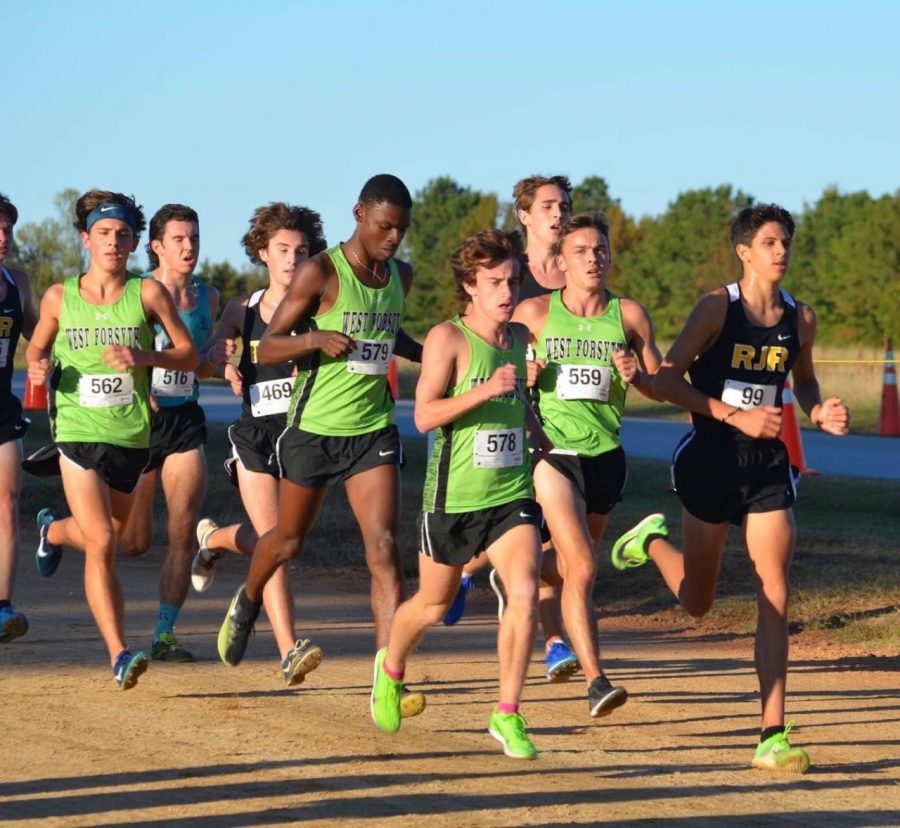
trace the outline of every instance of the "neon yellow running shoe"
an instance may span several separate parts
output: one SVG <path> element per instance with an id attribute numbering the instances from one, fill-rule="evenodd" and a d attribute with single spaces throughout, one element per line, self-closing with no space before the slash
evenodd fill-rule
<path id="1" fill-rule="evenodd" d="M 391 678 L 383 669 L 383 665 L 387 652 L 387 648 L 382 648 L 376 655 L 374 664 L 373 687 L 370 702 L 370 710 L 373 721 L 383 731 L 387 733 L 394 733 L 399 730 L 401 722 L 401 696 L 403 688 L 403 682 Z"/>
<path id="2" fill-rule="evenodd" d="M 751 764 L 754 768 L 779 772 L 801 774 L 806 772 L 810 765 L 810 759 L 805 750 L 791 746 L 788 740 L 788 736 L 795 723 L 790 721 L 781 733 L 777 733 L 759 744 Z"/>
<path id="3" fill-rule="evenodd" d="M 650 539 L 655 536 L 665 538 L 669 536 L 664 514 L 656 513 L 646 517 L 616 540 L 610 552 L 610 558 L 613 565 L 616 569 L 623 570 L 640 566 L 646 563 L 649 559 L 648 548 Z"/>
<path id="4" fill-rule="evenodd" d="M 537 759 L 538 753 L 525 730 L 527 723 L 521 714 L 517 713 L 503 714 L 496 710 L 492 714 L 488 728 L 490 735 L 503 745 L 505 755 L 512 758 L 523 759 Z"/>

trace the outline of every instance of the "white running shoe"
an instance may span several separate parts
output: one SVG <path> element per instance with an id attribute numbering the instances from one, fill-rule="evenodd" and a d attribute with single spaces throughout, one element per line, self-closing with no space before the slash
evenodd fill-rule
<path id="1" fill-rule="evenodd" d="M 207 591 L 213 583 L 215 572 L 215 562 L 220 556 L 213 553 L 208 546 L 208 542 L 211 535 L 220 526 L 210 518 L 204 518 L 199 521 L 196 531 L 198 550 L 193 559 L 191 569 L 191 580 L 193 588 L 200 593 Z"/>

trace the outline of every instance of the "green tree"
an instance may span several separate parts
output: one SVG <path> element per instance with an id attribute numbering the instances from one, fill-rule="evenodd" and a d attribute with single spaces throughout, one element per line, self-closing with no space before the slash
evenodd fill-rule
<path id="1" fill-rule="evenodd" d="M 195 272 L 195 277 L 210 284 L 218 290 L 222 298 L 221 307 L 232 297 L 247 294 L 264 286 L 268 282 L 265 273 L 261 268 L 247 268 L 240 271 L 227 261 L 214 263 L 205 258 L 197 268 Z"/>
<path id="2" fill-rule="evenodd" d="M 415 269 L 415 282 L 407 301 L 404 325 L 410 333 L 420 337 L 434 324 L 455 314 L 460 309 L 449 259 L 451 254 L 463 239 L 475 232 L 496 226 L 498 213 L 498 200 L 495 194 L 485 194 L 459 184 L 449 177 L 443 176 L 432 180 L 415 195 L 412 225 L 404 240 L 401 256 L 409 259 Z"/>
<path id="3" fill-rule="evenodd" d="M 84 252 L 79 233 L 73 225 L 74 208 L 79 192 L 71 187 L 58 193 L 54 200 L 56 216 L 39 222 L 27 222 L 16 227 L 16 246 L 12 258 L 14 264 L 30 276 L 36 296 L 40 297 L 51 284 L 61 280 L 66 276 L 74 275 L 84 270 Z"/>
<path id="4" fill-rule="evenodd" d="M 739 276 L 740 272 L 729 240 L 728 231 L 733 216 L 739 209 L 752 203 L 752 198 L 740 191 L 733 192 L 730 185 L 722 185 L 714 189 L 707 188 L 682 193 L 657 220 L 641 222 L 639 236 L 635 245 L 619 255 L 620 290 L 645 305 L 652 315 L 658 334 L 664 338 L 672 338 L 679 332 L 693 306 L 704 293 Z"/>

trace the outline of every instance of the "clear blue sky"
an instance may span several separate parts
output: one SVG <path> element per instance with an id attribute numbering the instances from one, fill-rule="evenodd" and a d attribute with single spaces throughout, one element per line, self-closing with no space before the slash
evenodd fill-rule
<path id="1" fill-rule="evenodd" d="M 0 187 L 20 208 L 20 223 L 52 215 L 53 196 L 62 189 L 100 187 L 134 193 L 150 214 L 167 201 L 188 203 L 201 213 L 202 257 L 245 264 L 239 241 L 254 207 L 275 199 L 310 205 L 322 214 L 330 243 L 352 233 L 351 208 L 364 180 L 377 172 L 394 172 L 415 191 L 440 174 L 507 199 L 515 180 L 535 172 L 568 174 L 576 183 L 591 174 L 603 176 L 628 213 L 657 215 L 683 190 L 727 183 L 795 210 L 816 201 L 826 186 L 878 195 L 900 189 L 900 3 L 890 2 L 469 2 L 274 2 L 112 2 L 5 2 L 0 13 L 3 69 Z"/>

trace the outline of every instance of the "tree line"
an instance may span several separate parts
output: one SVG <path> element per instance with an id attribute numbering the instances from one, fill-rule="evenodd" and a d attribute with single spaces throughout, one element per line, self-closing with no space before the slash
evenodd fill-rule
<path id="1" fill-rule="evenodd" d="M 900 192 L 875 198 L 865 191 L 846 194 L 829 187 L 815 203 L 794 214 L 797 226 L 786 289 L 818 309 L 819 341 L 837 345 L 881 345 L 887 335 L 898 339 L 900 324 Z M 660 338 L 669 340 L 676 335 L 701 294 L 739 277 L 740 270 L 728 237 L 731 219 L 738 210 L 755 202 L 754 197 L 728 185 L 687 191 L 677 196 L 660 216 L 632 217 L 612 195 L 604 178 L 591 175 L 573 188 L 574 211 L 601 210 L 609 219 L 613 261 L 609 282 L 612 292 L 636 299 L 650 310 Z M 434 324 L 459 310 L 449 263 L 450 252 L 469 234 L 488 227 L 516 228 L 513 205 L 488 192 L 461 185 L 449 176 L 439 176 L 415 194 L 412 226 L 405 237 L 401 255 L 416 267 L 416 284 L 408 299 L 405 327 L 419 337 Z M 39 296 L 49 284 L 84 268 L 78 232 L 70 224 L 77 192 L 71 189 L 60 192 L 55 201 L 57 217 L 17 226 L 17 245 L 10 260 L 30 275 Z M 202 261 L 196 276 L 212 283 L 225 297 L 248 292 L 265 282 L 262 269 Z M 139 271 L 146 262 L 141 252 L 133 267 Z"/>

